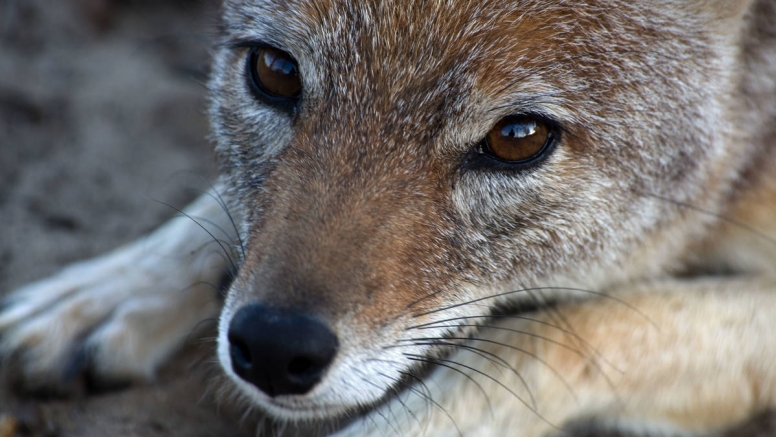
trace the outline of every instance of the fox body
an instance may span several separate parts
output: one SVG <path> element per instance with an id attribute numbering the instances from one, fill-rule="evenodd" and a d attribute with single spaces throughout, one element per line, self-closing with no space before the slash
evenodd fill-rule
<path id="1" fill-rule="evenodd" d="M 240 244 L 232 254 L 240 261 L 220 314 L 218 353 L 229 387 L 277 421 L 335 421 L 341 435 L 552 435 L 592 426 L 683 435 L 717 432 L 773 407 L 776 400 L 776 346 L 769 336 L 776 318 L 776 1 L 463 1 L 225 0 L 222 42 L 215 52 L 210 83 L 212 137 L 223 168 L 218 187 L 228 200 Z M 0 316 L 4 351 L 24 351 L 19 362 L 30 383 L 63 388 L 58 369 L 75 350 L 87 347 L 95 379 L 149 377 L 199 320 L 216 311 L 207 287 L 188 285 L 217 278 L 223 265 L 203 269 L 195 249 L 211 238 L 190 220 L 175 220 L 144 240 L 15 292 Z M 200 198 L 186 213 L 219 227 L 233 225 L 216 195 Z M 524 153 L 525 138 L 543 134 L 536 148 L 515 159 L 508 153 Z M 172 308 L 185 308 L 175 319 L 156 317 Z M 194 253 L 189 257 L 157 259 L 157 253 Z M 502 154 L 498 140 L 520 145 Z"/>

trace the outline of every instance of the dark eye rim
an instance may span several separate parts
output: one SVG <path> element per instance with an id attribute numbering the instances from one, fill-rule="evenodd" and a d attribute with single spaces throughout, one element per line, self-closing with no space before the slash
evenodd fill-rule
<path id="1" fill-rule="evenodd" d="M 507 117 L 526 117 L 533 118 L 544 123 L 548 129 L 548 135 L 546 140 L 540 151 L 531 157 L 526 159 L 515 161 L 504 160 L 493 155 L 487 152 L 487 148 L 486 137 L 479 141 L 474 146 L 465 156 L 461 167 L 465 170 L 496 171 L 507 172 L 522 172 L 536 167 L 545 161 L 550 156 L 557 146 L 561 139 L 562 135 L 562 129 L 558 123 L 544 116 L 530 113 L 519 113 L 510 115 Z"/>
<path id="2" fill-rule="evenodd" d="M 285 51 L 271 45 L 258 43 L 260 44 L 254 44 L 249 47 L 249 51 L 245 64 L 246 76 L 250 90 L 257 99 L 266 104 L 277 108 L 292 115 L 296 113 L 298 105 L 303 93 L 303 88 L 293 96 L 286 97 L 277 95 L 267 91 L 258 79 L 256 70 L 254 67 L 260 51 L 264 49 L 269 49 L 276 50 L 283 53 L 291 59 L 295 58 Z M 299 68 L 297 63 L 297 70 Z"/>

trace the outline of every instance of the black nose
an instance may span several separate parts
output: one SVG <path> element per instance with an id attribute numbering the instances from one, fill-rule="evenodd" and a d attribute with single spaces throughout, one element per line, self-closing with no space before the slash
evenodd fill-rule
<path id="1" fill-rule="evenodd" d="M 230 324 L 228 336 L 233 371 L 245 380 L 253 384 L 270 396 L 290 394 L 304 394 L 313 388 L 321 379 L 326 369 L 335 357 L 338 347 L 338 340 L 334 333 L 320 321 L 310 316 L 289 311 L 269 308 L 258 304 L 251 304 L 240 309 L 234 316 Z"/>

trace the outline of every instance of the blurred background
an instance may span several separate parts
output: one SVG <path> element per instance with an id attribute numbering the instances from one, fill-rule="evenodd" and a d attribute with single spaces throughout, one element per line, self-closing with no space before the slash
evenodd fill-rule
<path id="1" fill-rule="evenodd" d="M 215 167 L 203 114 L 209 45 L 213 43 L 218 9 L 216 0 L 1 0 L 0 5 L 0 243 L 0 295 L 31 281 L 50 275 L 66 264 L 100 254 L 144 234 L 175 214 L 158 200 L 181 208 L 212 180 Z M 218 408 L 205 393 L 204 369 L 212 343 L 194 344 L 161 372 L 159 383 L 74 399 L 33 399 L 16 396 L 4 380 L 0 393 L 0 437 L 25 436 L 238 436 L 235 417 L 223 408 Z"/>

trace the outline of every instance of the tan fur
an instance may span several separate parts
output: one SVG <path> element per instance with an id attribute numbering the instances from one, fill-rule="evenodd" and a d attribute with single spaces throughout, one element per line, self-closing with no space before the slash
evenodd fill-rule
<path id="1" fill-rule="evenodd" d="M 425 382 L 441 407 L 424 405 L 418 394 L 406 393 L 403 401 L 420 412 L 421 421 L 416 421 L 396 402 L 383 407 L 380 415 L 374 415 L 375 422 L 363 421 L 341 435 L 371 435 L 393 418 L 407 435 L 421 435 L 424 427 L 434 436 L 460 435 L 493 436 L 505 435 L 505 430 L 515 430 L 515 435 L 547 435 L 558 431 L 558 426 L 576 424 L 581 430 L 590 419 L 623 431 L 646 431 L 650 436 L 663 431 L 667 435 L 703 435 L 745 420 L 754 412 L 773 408 L 776 374 L 769 362 L 776 351 L 767 332 L 773 323 L 774 285 L 772 281 L 700 281 L 696 283 L 670 281 L 629 290 L 624 294 L 615 294 L 624 301 L 607 300 L 561 307 L 557 313 L 544 313 L 530 316 L 533 320 L 504 321 L 495 329 L 485 329 L 484 339 L 503 342 L 520 347 L 522 352 L 505 353 L 503 347 L 486 343 L 482 344 L 483 349 L 508 359 L 509 363 L 528 383 L 536 398 L 538 415 L 498 384 L 503 383 L 530 405 L 530 395 L 513 372 L 487 358 L 470 354 L 462 359 L 465 364 L 498 378 L 499 383 L 475 372 L 470 373 L 478 386 L 449 369 L 443 369 Z M 563 326 L 570 332 L 546 325 L 537 324 L 535 320 Z M 506 328 L 546 338 L 517 335 Z"/>
<path id="2" fill-rule="evenodd" d="M 237 394 L 281 423 L 320 420 L 344 436 L 387 435 L 545 436 L 588 428 L 677 435 L 713 434 L 776 406 L 776 344 L 769 338 L 776 316 L 776 2 L 771 0 L 630 2 L 617 0 L 527 1 L 226 0 L 222 46 L 214 53 L 210 111 L 214 142 L 223 165 L 221 185 L 240 217 L 241 266 L 221 314 L 218 357 Z M 339 337 L 339 350 L 323 379 L 304 395 L 269 396 L 233 372 L 228 331 L 235 312 L 255 302 L 316 316 Z M 48 337 L 63 345 L 117 307 L 138 305 L 129 295 L 91 292 L 111 282 L 70 285 L 65 274 L 18 293 L 0 319 L 5 351 L 30 350 L 23 365 L 30 380 L 42 375 L 47 384 L 67 348 L 43 349 Z M 528 169 L 475 165 L 479 142 L 497 121 L 514 114 L 538 115 L 560 125 L 560 142 L 545 160 Z M 304 92 L 291 113 L 259 101 L 246 83 L 246 60 L 251 48 L 261 42 L 288 52 L 298 62 Z M 116 342 L 90 338 L 100 378 L 149 373 L 177 343 L 174 334 L 149 346 L 160 352 L 136 366 L 131 360 L 120 369 L 104 357 L 125 347 Z M 177 232 L 158 231 L 152 242 L 171 234 L 177 250 L 208 240 L 180 225 Z M 84 269 L 110 276 L 125 265 L 100 260 Z M 132 330 L 138 327 L 107 317 L 99 330 Z M 142 265 L 128 286 L 137 286 L 158 269 Z M 183 333 L 196 313 L 187 312 L 168 332 Z M 129 246 L 112 259 L 136 259 L 143 256 Z M 215 199 L 202 198 L 199 206 L 212 219 Z M 96 296 L 116 298 L 110 303 L 85 311 Z M 181 301 L 170 293 L 159 293 L 163 307 Z M 60 321 L 70 329 L 54 338 L 50 326 Z M 512 317 L 492 316 L 504 307 Z M 184 268 L 183 280 L 198 277 Z M 131 350 L 141 356 L 148 344 Z"/>

